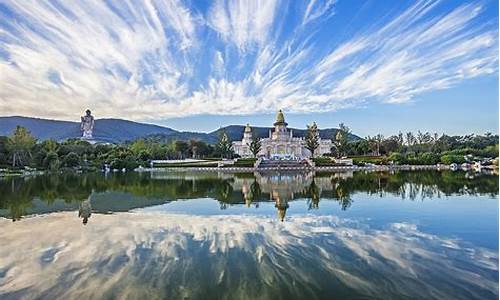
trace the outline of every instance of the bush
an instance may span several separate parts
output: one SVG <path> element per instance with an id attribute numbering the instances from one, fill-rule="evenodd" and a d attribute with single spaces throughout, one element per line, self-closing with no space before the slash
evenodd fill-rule
<path id="1" fill-rule="evenodd" d="M 142 161 L 147 161 L 151 159 L 152 157 L 150 153 L 146 150 L 141 150 L 138 154 L 138 159 Z"/>
<path id="2" fill-rule="evenodd" d="M 43 164 L 44 168 L 51 170 L 55 170 L 59 169 L 60 165 L 60 162 L 58 156 L 56 152 L 51 151 L 50 153 L 49 151 L 43 161 Z"/>
<path id="3" fill-rule="evenodd" d="M 427 165 L 432 165 L 436 164 L 440 161 L 440 157 L 437 155 L 433 153 L 429 152 L 426 152 L 419 155 L 418 159 L 420 163 L 420 164 Z"/>
<path id="4" fill-rule="evenodd" d="M 206 163 L 200 162 L 194 162 L 192 163 L 158 163 L 153 166 L 156 168 L 192 168 L 211 167 L 217 167 L 219 163 L 215 162 Z"/>
<path id="5" fill-rule="evenodd" d="M 316 166 L 320 167 L 321 166 L 334 166 L 336 165 L 335 161 L 328 157 L 316 157 L 312 159 Z"/>
<path id="6" fill-rule="evenodd" d="M 133 156 L 130 155 L 123 158 L 116 158 L 111 161 L 110 166 L 111 169 L 117 169 L 122 170 L 120 169 L 132 170 L 138 167 L 139 164 Z"/>
<path id="7" fill-rule="evenodd" d="M 389 161 L 392 161 L 396 164 L 403 165 L 401 164 L 406 164 L 408 161 L 406 157 L 402 154 L 397 152 L 393 152 L 388 158 Z"/>
<path id="8" fill-rule="evenodd" d="M 256 161 L 256 159 L 254 158 L 239 158 L 234 164 L 234 166 L 239 167 L 253 167 Z"/>
<path id="9" fill-rule="evenodd" d="M 485 149 L 481 150 L 479 155 L 485 157 L 493 157 L 491 158 L 498 157 L 499 155 L 499 146 L 498 144 L 496 145 L 487 146 Z"/>
<path id="10" fill-rule="evenodd" d="M 80 157 L 75 152 L 71 152 L 64 156 L 63 162 L 64 166 L 69 167 L 69 168 L 76 167 L 79 165 L 80 161 Z"/>
<path id="11" fill-rule="evenodd" d="M 383 156 L 355 156 L 357 157 L 352 157 L 354 165 L 362 165 L 367 164 L 367 163 L 380 165 L 381 164 L 386 164 L 387 162 L 387 158 Z"/>
<path id="12" fill-rule="evenodd" d="M 454 163 L 461 164 L 465 162 L 465 160 L 463 156 L 457 155 L 448 154 L 446 155 L 441 156 L 440 161 L 444 164 L 449 164 L 447 165 Z"/>

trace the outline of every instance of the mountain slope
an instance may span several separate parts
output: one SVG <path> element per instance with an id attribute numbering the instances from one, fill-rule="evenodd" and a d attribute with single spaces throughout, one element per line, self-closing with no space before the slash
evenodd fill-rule
<path id="1" fill-rule="evenodd" d="M 231 141 L 241 140 L 245 126 L 239 125 L 230 125 L 209 133 L 189 132 L 182 132 L 169 128 L 151 124 L 146 124 L 120 119 L 96 119 L 94 129 L 94 137 L 96 140 L 115 143 L 131 141 L 141 138 L 147 138 L 152 141 L 165 142 L 176 140 L 200 140 L 212 144 L 217 142 L 219 135 L 222 131 L 226 131 Z M 80 126 L 79 122 L 74 122 L 33 118 L 15 116 L 13 117 L 0 117 L 0 135 L 10 135 L 17 125 L 25 127 L 37 138 L 41 140 L 51 139 L 62 140 L 70 138 L 77 138 L 81 136 Z M 271 127 L 252 127 L 252 130 L 255 135 L 262 138 L 268 137 Z M 327 129 L 320 129 L 320 137 L 326 139 L 330 139 L 339 129 L 329 128 Z M 297 129 L 291 128 L 295 137 L 304 137 L 306 133 L 306 129 Z M 357 135 L 351 134 L 349 139 L 354 140 L 360 139 Z"/>
<path id="2" fill-rule="evenodd" d="M 77 138 L 81 136 L 80 125 L 78 122 L 73 122 L 22 117 L 14 116 L 16 117 L 0 117 L 0 135 L 10 135 L 17 125 L 25 127 L 36 137 L 42 140 L 49 139 L 64 140 L 70 138 Z M 94 137 L 96 140 L 110 142 L 122 142 L 132 140 L 152 134 L 172 134 L 178 132 L 172 129 L 156 125 L 139 123 L 126 120 L 116 119 L 96 119 L 94 129 Z"/>

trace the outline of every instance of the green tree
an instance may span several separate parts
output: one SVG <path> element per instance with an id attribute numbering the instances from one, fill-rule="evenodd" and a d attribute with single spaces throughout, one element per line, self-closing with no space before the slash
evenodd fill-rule
<path id="1" fill-rule="evenodd" d="M 463 156 L 459 155 L 448 154 L 440 157 L 440 161 L 445 164 L 450 164 L 454 163 L 461 164 L 465 162 L 465 160 Z"/>
<path id="2" fill-rule="evenodd" d="M 139 155 L 142 151 L 148 151 L 149 149 L 148 145 L 144 139 L 138 139 L 131 144 L 129 148 L 135 155 Z"/>
<path id="3" fill-rule="evenodd" d="M 12 167 L 25 165 L 27 161 L 31 156 L 31 151 L 36 144 L 36 140 L 27 129 L 21 126 L 17 126 L 13 133 L 9 138 L 7 146 L 9 151 L 12 156 Z"/>
<path id="4" fill-rule="evenodd" d="M 256 157 L 260 151 L 262 146 L 261 141 L 261 139 L 257 137 L 252 137 L 252 139 L 249 145 L 248 145 L 250 150 L 255 158 Z"/>
<path id="5" fill-rule="evenodd" d="M 51 151 L 47 152 L 45 159 L 44 157 L 43 166 L 48 170 L 52 170 L 52 171 L 60 169 L 59 168 L 61 163 L 60 162 L 58 155 L 55 151 Z"/>
<path id="6" fill-rule="evenodd" d="M 46 140 L 41 143 L 41 147 L 48 152 L 57 152 L 59 148 L 59 144 L 55 140 L 51 139 L 47 140 Z"/>
<path id="7" fill-rule="evenodd" d="M 63 161 L 64 166 L 71 168 L 73 167 L 77 167 L 80 163 L 80 158 L 75 152 L 71 152 L 64 156 Z"/>
<path id="8" fill-rule="evenodd" d="M 440 161 L 440 157 L 437 155 L 431 152 L 425 152 L 419 155 L 419 162 L 422 164 L 429 165 L 436 164 Z"/>
<path id="9" fill-rule="evenodd" d="M 402 164 L 406 164 L 407 162 L 407 161 L 406 157 L 402 154 L 397 152 L 392 152 L 388 158 L 388 160 L 394 162 L 392 163 L 400 165 Z"/>
<path id="10" fill-rule="evenodd" d="M 400 136 L 392 136 L 388 138 L 383 140 L 381 144 L 381 151 L 382 153 L 389 154 L 393 152 L 400 151 L 402 147 L 402 144 L 400 144 L 399 137 Z"/>
<path id="11" fill-rule="evenodd" d="M 314 157 L 314 152 L 319 146 L 319 131 L 315 122 L 314 121 L 312 125 L 307 125 L 307 131 L 306 135 L 305 140 L 306 145 L 305 146 L 311 153 L 311 157 Z"/>
<path id="12" fill-rule="evenodd" d="M 210 154 L 211 150 L 209 146 L 204 142 L 200 140 L 193 140 L 193 139 L 189 141 L 189 151 L 191 155 L 193 158 L 197 158 L 204 157 Z"/>
<path id="13" fill-rule="evenodd" d="M 219 140 L 216 146 L 216 152 L 217 152 L 224 158 L 229 158 L 231 157 L 233 153 L 232 144 L 226 132 L 224 130 L 219 136 Z"/>
<path id="14" fill-rule="evenodd" d="M 348 127 L 342 123 L 339 124 L 339 129 L 336 133 L 334 138 L 333 139 L 333 144 L 335 148 L 335 151 L 338 157 L 341 157 L 346 156 L 349 150 L 349 140 L 348 138 L 350 131 L 349 127 Z"/>
<path id="15" fill-rule="evenodd" d="M 9 138 L 5 136 L 0 136 L 0 166 L 2 165 L 6 165 L 8 162 L 9 153 L 8 150 L 8 144 Z"/>
<path id="16" fill-rule="evenodd" d="M 189 146 L 187 142 L 185 141 L 178 140 L 174 142 L 175 148 L 175 150 L 180 158 L 182 159 L 186 157 L 188 153 L 189 149 Z"/>

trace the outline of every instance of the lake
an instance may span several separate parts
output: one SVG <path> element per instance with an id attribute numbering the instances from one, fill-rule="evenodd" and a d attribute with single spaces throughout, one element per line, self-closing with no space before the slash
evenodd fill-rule
<path id="1" fill-rule="evenodd" d="M 450 171 L 395 172 L 234 174 L 171 172 L 113 174 L 65 174 L 0 179 L 0 299 L 114 299 L 118 298 L 167 299 L 498 299 L 498 176 Z"/>

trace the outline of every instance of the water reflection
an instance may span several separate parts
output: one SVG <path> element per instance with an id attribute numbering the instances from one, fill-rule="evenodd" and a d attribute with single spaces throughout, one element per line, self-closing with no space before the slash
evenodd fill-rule
<path id="1" fill-rule="evenodd" d="M 83 225 L 86 225 L 88 223 L 88 219 L 91 215 L 92 208 L 91 205 L 90 198 L 91 200 L 91 195 L 90 195 L 87 200 L 84 201 L 80 203 L 78 216 L 83 219 L 82 221 Z"/>
<path id="2" fill-rule="evenodd" d="M 343 299 L 356 298 L 385 299 L 408 298 L 435 299 L 495 299 L 498 294 L 498 257 L 495 252 L 463 243 L 457 240 L 424 233 L 416 225 L 407 223 L 392 223 L 381 229 L 376 229 L 365 223 L 331 216 L 314 217 L 310 216 L 295 217 L 289 222 L 281 223 L 269 217 L 168 215 L 155 213 L 120 213 L 108 215 L 93 215 L 92 227 L 78 226 L 73 213 L 59 212 L 40 218 L 29 218 L 17 224 L 0 219 L 3 245 L 0 249 L 0 294 L 3 299 L 34 298 L 51 299 L 104 298 L 243 299 L 317 299 Z"/>
<path id="3" fill-rule="evenodd" d="M 91 206 L 94 212 L 103 213 L 125 211 L 137 208 L 161 204 L 182 199 L 212 198 L 218 201 L 222 210 L 232 205 L 244 204 L 248 207 L 258 207 L 259 203 L 273 201 L 280 219 L 284 220 L 290 202 L 299 199 L 307 199 L 309 209 L 319 209 L 322 201 L 336 201 L 344 211 L 353 205 L 353 195 L 363 193 L 372 196 L 385 197 L 389 195 L 412 200 L 437 198 L 453 195 L 487 195 L 494 197 L 498 195 L 498 177 L 490 175 L 471 177 L 462 172 L 432 171 L 421 172 L 369 173 L 311 173 L 307 174 L 295 173 L 246 174 L 188 173 L 144 173 L 113 174 L 105 177 L 101 174 L 66 174 L 42 176 L 27 178 L 9 178 L 0 180 L 0 216 L 8 217 L 15 221 L 25 215 L 77 209 L 83 206 L 83 210 L 89 211 Z"/>
<path id="4" fill-rule="evenodd" d="M 372 173 L 293 173 L 241 174 L 138 173 L 118 174 L 67 174 L 0 180 L 0 217 L 0 241 L 0 299 L 36 298 L 47 299 L 104 298 L 276 299 L 399 299 L 403 298 L 440 299 L 498 299 L 498 256 L 496 250 L 498 231 L 498 177 L 488 175 L 471 177 L 463 172 L 420 172 Z M 211 206 L 217 213 L 205 213 Z"/>

